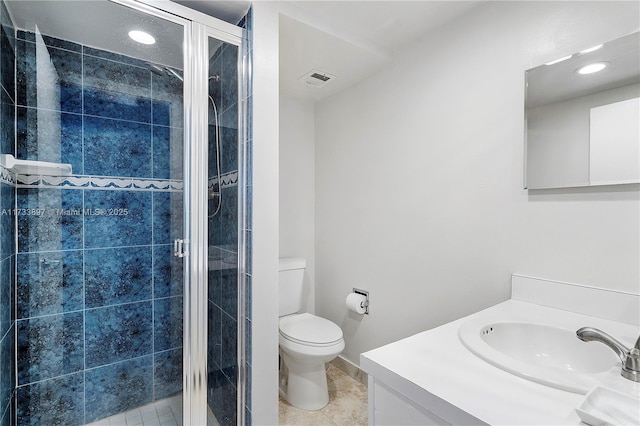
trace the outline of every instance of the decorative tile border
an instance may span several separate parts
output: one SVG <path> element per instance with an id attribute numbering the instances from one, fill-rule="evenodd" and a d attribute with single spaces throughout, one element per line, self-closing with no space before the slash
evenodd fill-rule
<path id="1" fill-rule="evenodd" d="M 84 176 L 80 175 L 64 176 L 24 175 L 18 175 L 16 181 L 17 188 L 55 188 L 78 189 L 111 190 L 125 190 L 156 191 L 173 192 L 182 191 L 184 187 L 183 180 L 135 178 L 107 177 L 101 176 Z"/>
<path id="2" fill-rule="evenodd" d="M 8 185 L 15 186 L 16 184 L 16 176 L 11 172 L 7 169 L 1 166 L 0 167 L 0 183 L 3 183 Z"/>
<path id="3" fill-rule="evenodd" d="M 83 175 L 61 176 L 35 175 L 15 175 L 0 165 L 0 182 L 20 188 L 54 188 L 77 189 L 114 190 L 128 190 L 151 191 L 178 192 L 184 190 L 184 182 L 180 180 L 140 178 L 129 178 L 102 176 L 87 176 Z M 221 174 L 221 188 L 237 186 L 238 182 L 238 175 L 237 171 Z M 208 187 L 211 191 L 217 183 L 217 177 L 208 180 Z"/>
<path id="4" fill-rule="evenodd" d="M 76 176 L 51 176 L 29 175 L 17 175 L 17 185 L 20 187 L 70 187 L 85 188 L 89 186 L 90 180 L 88 177 Z"/>
<path id="5" fill-rule="evenodd" d="M 235 186 L 237 186 L 238 182 L 238 174 L 239 173 L 236 171 L 221 174 L 221 187 L 224 188 Z M 208 188 L 211 192 L 217 183 L 217 176 L 208 180 Z"/>

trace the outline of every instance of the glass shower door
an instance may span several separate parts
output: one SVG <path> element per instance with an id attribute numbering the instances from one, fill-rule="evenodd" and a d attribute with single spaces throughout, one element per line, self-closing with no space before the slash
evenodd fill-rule
<path id="1" fill-rule="evenodd" d="M 17 234 L 15 315 L 17 384 L 8 392 L 14 395 L 18 425 L 86 424 L 115 416 L 116 423 L 128 416 L 152 419 L 170 414 L 181 420 L 183 376 L 183 259 L 173 256 L 173 240 L 183 237 L 184 146 L 183 63 L 187 21 L 132 2 L 127 6 L 108 1 L 69 2 L 65 1 L 28 2 L 4 0 L 16 32 L 10 40 L 16 63 L 15 109 L 16 113 L 16 159 L 33 161 L 36 168 L 11 170 L 15 180 Z M 132 30 L 144 30 L 155 38 L 155 44 L 136 41 L 127 34 Z M 69 165 L 64 167 L 39 168 L 40 162 Z"/>
<path id="2" fill-rule="evenodd" d="M 242 165 L 241 84 L 242 79 L 239 42 L 225 42 L 214 36 L 208 35 L 208 72 L 207 76 L 208 100 L 207 110 L 208 126 L 207 186 L 208 274 L 207 309 L 208 317 L 207 374 L 207 407 L 220 425 L 242 424 L 244 387 L 243 327 L 244 323 L 243 280 L 243 245 L 241 220 L 243 216 L 242 179 L 243 169 Z"/>

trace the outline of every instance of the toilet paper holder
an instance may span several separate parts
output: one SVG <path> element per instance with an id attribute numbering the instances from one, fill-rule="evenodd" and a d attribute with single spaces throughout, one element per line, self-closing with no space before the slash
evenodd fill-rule
<path id="1" fill-rule="evenodd" d="M 359 294 L 365 296 L 366 300 L 363 302 L 363 306 L 365 309 L 364 315 L 368 315 L 369 313 L 369 292 L 361 289 L 353 288 L 353 293 Z"/>

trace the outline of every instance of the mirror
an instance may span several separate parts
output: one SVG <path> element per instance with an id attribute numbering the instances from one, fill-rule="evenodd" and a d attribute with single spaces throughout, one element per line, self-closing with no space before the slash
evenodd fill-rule
<path id="1" fill-rule="evenodd" d="M 634 183 L 640 182 L 640 32 L 596 46 L 525 71 L 525 188 L 532 189 L 574 187 Z"/>

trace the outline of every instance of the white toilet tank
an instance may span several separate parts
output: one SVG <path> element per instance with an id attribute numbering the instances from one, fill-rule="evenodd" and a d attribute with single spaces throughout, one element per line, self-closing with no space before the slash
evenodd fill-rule
<path id="1" fill-rule="evenodd" d="M 302 258 L 279 258 L 279 316 L 287 315 L 299 312 L 301 308 L 303 287 L 304 273 L 306 266 L 306 259 Z"/>

